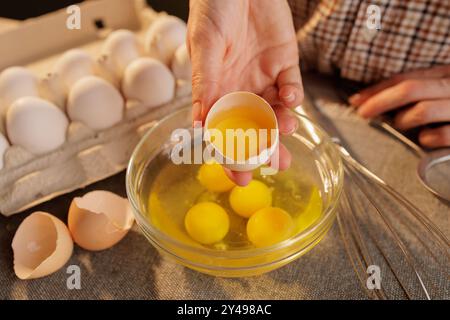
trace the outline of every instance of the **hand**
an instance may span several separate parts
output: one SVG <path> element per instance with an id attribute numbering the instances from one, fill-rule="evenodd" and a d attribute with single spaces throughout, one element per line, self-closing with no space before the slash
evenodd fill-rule
<path id="1" fill-rule="evenodd" d="M 401 130 L 406 130 L 417 127 L 423 127 L 419 134 L 419 141 L 421 145 L 431 148 L 450 146 L 450 101 L 450 65 L 440 66 L 429 69 L 420 70 L 397 75 L 376 85 L 370 87 L 363 90 L 349 99 L 350 103 L 358 108 L 358 113 L 365 118 L 370 118 L 381 114 L 387 111 L 394 110 L 404 107 L 396 113 L 394 121 L 394 126 Z M 441 124 L 440 126 L 432 128 L 426 128 L 430 124 Z"/>
<path id="2" fill-rule="evenodd" d="M 187 43 L 192 62 L 192 71 L 193 121 L 204 121 L 209 110 L 215 101 L 227 93 L 239 90 L 251 91 L 262 96 L 273 106 L 278 118 L 280 134 L 291 134 L 296 130 L 297 122 L 286 111 L 286 107 L 293 107 L 299 105 L 303 98 L 297 42 L 291 14 L 286 0 L 260 0 L 256 1 L 246 0 L 191 0 L 188 24 L 188 36 Z M 228 175 L 239 185 L 246 185 L 252 178 L 251 172 L 233 172 L 226 170 Z M 280 145 L 279 156 L 279 170 L 286 169 L 290 164 L 290 155 L 286 148 Z"/>

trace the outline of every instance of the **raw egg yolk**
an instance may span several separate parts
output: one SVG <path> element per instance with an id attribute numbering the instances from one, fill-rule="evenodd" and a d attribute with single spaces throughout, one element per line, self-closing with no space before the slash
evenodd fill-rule
<path id="1" fill-rule="evenodd" d="M 226 114 L 218 117 L 219 119 L 211 126 L 220 131 L 221 135 L 222 141 L 216 141 L 216 145 L 223 155 L 233 160 L 244 161 L 251 157 L 256 156 L 264 149 L 271 145 L 271 141 L 270 130 L 267 129 L 270 127 L 259 114 L 245 112 L 246 108 L 244 106 L 241 110 L 237 109 Z M 259 130 L 265 128 L 266 129 L 266 140 L 263 146 L 260 146 L 260 134 Z M 227 136 L 227 129 L 234 130 L 243 129 L 239 133 L 238 131 L 230 132 L 232 136 Z M 227 144 L 233 142 L 233 148 L 227 146 Z M 231 137 L 234 141 L 227 141 Z M 255 130 L 251 132 L 246 131 L 251 129 Z"/>
<path id="2" fill-rule="evenodd" d="M 185 217 L 185 227 L 189 235 L 198 242 L 204 244 L 213 244 L 223 239 L 229 231 L 229 218 L 227 212 L 220 206 L 212 202 L 203 202 L 195 205 L 188 211 Z"/>
<path id="3" fill-rule="evenodd" d="M 261 247 L 273 245 L 289 238 L 293 233 L 295 228 L 293 220 L 287 212 L 279 208 L 273 207 L 268 207 L 260 210 L 253 214 L 248 221 L 247 226 L 247 235 L 249 240 L 257 247 Z"/>
<path id="4" fill-rule="evenodd" d="M 252 180 L 248 185 L 243 187 L 239 186 L 234 187 L 230 194 L 229 201 L 231 206 L 236 213 L 246 218 L 248 218 L 254 213 L 260 209 L 270 206 L 272 202 L 272 197 L 271 190 L 263 183 L 257 180 Z"/>
<path id="5" fill-rule="evenodd" d="M 234 187 L 235 185 L 228 177 L 225 173 L 223 168 L 220 164 L 216 163 L 204 163 L 200 168 L 197 177 L 200 183 L 206 188 L 210 191 L 217 192 L 224 192 L 228 191 Z"/>

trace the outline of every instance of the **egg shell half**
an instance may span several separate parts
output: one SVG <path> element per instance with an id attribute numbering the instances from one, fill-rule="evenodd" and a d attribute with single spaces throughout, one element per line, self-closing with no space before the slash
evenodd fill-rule
<path id="1" fill-rule="evenodd" d="M 277 118 L 270 104 L 261 97 L 251 92 L 241 91 L 237 91 L 225 95 L 215 102 L 209 111 L 205 121 L 205 140 L 212 145 L 215 150 L 214 156 L 216 161 L 231 170 L 236 171 L 250 171 L 255 169 L 268 162 L 270 158 L 278 148 L 279 139 Z M 272 124 L 268 130 L 272 129 L 276 130 L 276 134 L 271 141 L 271 145 L 264 149 L 260 153 L 241 162 L 235 160 L 227 157 L 208 139 L 212 138 L 208 134 L 207 130 L 214 129 L 211 125 L 217 117 L 219 117 L 225 113 L 235 110 L 241 110 L 244 108 L 248 109 L 245 111 L 249 114 L 253 113 L 258 115 L 259 118 L 263 117 Z"/>
<path id="2" fill-rule="evenodd" d="M 128 99 L 136 100 L 142 103 L 147 107 L 155 107 L 167 103 L 173 99 L 175 94 L 175 80 L 173 75 L 166 65 L 155 59 L 151 58 L 139 58 L 134 61 L 126 68 L 122 84 L 122 89 L 125 96 Z"/>
<path id="3" fill-rule="evenodd" d="M 90 128 L 96 130 L 101 130 L 112 126 L 123 120 L 124 100 L 119 91 L 112 85 L 108 82 L 96 76 L 88 76 L 79 80 L 71 89 L 68 97 L 67 110 L 70 119 L 74 121 L 80 121 Z"/>
<path id="4" fill-rule="evenodd" d="M 52 215 L 45 212 L 34 212 L 22 221 L 15 234 L 12 243 L 12 247 L 14 255 L 14 270 L 18 278 L 23 279 L 31 279 L 43 277 L 55 272 L 65 265 L 72 255 L 73 247 L 73 242 L 68 229 L 62 221 Z"/>
<path id="5" fill-rule="evenodd" d="M 4 116 L 6 114 L 7 110 L 13 102 L 22 97 L 29 96 L 33 96 L 37 97 L 39 95 L 38 84 L 38 79 L 32 72 L 25 68 L 14 66 L 6 69 L 0 73 L 0 116 Z"/>
<path id="6" fill-rule="evenodd" d="M 185 22 L 177 17 L 166 15 L 168 16 L 162 16 L 156 19 L 150 26 L 146 33 L 144 44 L 146 52 L 152 57 L 157 59 L 169 66 L 178 47 L 184 43 L 185 43 L 187 32 L 187 27 Z"/>
<path id="7" fill-rule="evenodd" d="M 81 247 L 87 250 L 97 251 L 106 249 L 111 247 L 120 241 L 128 232 L 133 225 L 134 219 L 128 200 L 108 191 L 103 191 L 99 190 L 90 192 L 81 197 L 74 198 L 69 209 L 68 222 L 69 229 L 75 242 Z"/>
<path id="8" fill-rule="evenodd" d="M 7 133 L 11 144 L 20 146 L 34 154 L 42 154 L 53 150 L 62 145 L 65 141 L 68 124 L 68 120 L 64 113 L 56 106 L 48 101 L 35 97 L 24 97 L 14 102 L 8 110 L 6 120 Z"/>

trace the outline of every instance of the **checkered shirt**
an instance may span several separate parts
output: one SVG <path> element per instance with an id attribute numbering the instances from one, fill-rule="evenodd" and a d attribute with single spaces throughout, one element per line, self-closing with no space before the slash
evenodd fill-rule
<path id="1" fill-rule="evenodd" d="M 450 0 L 294 0 L 288 0 L 293 14 L 303 68 L 314 68 L 321 72 L 337 74 L 345 78 L 368 83 L 377 81 L 395 74 L 417 69 L 426 68 L 436 65 L 450 64 Z M 376 20 L 377 12 L 380 19 Z"/>

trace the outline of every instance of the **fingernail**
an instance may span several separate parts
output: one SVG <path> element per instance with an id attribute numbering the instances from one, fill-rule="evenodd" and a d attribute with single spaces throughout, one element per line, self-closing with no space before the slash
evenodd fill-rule
<path id="1" fill-rule="evenodd" d="M 364 108 L 360 108 L 357 110 L 357 114 L 362 117 L 366 119 L 370 117 L 367 113 L 365 109 Z"/>
<path id="2" fill-rule="evenodd" d="M 192 120 L 193 126 L 196 121 L 201 121 L 201 115 L 202 107 L 200 102 L 195 102 L 193 106 L 192 113 Z"/>
<path id="3" fill-rule="evenodd" d="M 361 97 L 362 96 L 358 93 L 356 94 L 355 94 L 349 97 L 348 100 L 352 106 L 353 104 L 354 106 L 358 104 L 358 102 Z"/>
<path id="4" fill-rule="evenodd" d="M 299 126 L 298 121 L 295 120 L 295 122 L 293 126 L 291 128 L 286 134 L 288 135 L 292 135 L 293 133 L 297 131 L 298 127 Z"/>
<path id="5" fill-rule="evenodd" d="M 283 99 L 287 102 L 293 102 L 295 99 L 295 94 L 292 92 L 286 96 L 283 96 Z"/>

